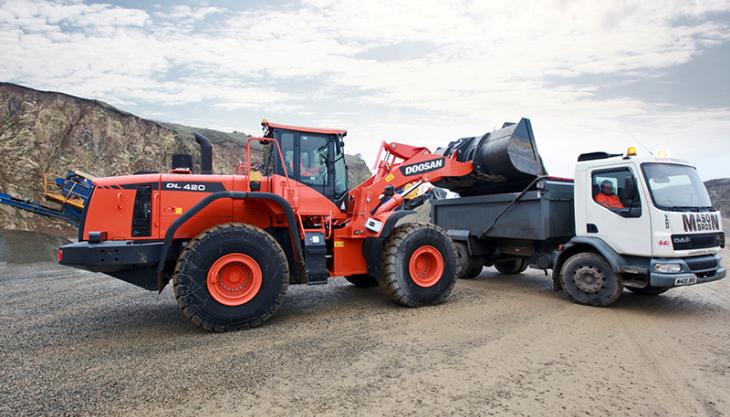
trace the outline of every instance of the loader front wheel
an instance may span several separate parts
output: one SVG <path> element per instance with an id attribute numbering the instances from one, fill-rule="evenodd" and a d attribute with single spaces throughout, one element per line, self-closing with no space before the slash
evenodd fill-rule
<path id="1" fill-rule="evenodd" d="M 288 288 L 289 274 L 286 256 L 277 241 L 262 229 L 244 224 L 229 223 L 214 227 L 202 233 L 187 244 L 179 257 L 175 270 L 173 289 L 179 308 L 185 317 L 206 330 L 218 332 L 250 328 L 260 325 L 273 315 L 280 305 Z"/>
<path id="2" fill-rule="evenodd" d="M 379 281 L 381 285 L 389 294 L 393 300 L 402 305 L 413 307 L 443 303 L 453 289 L 456 279 L 456 250 L 453 243 L 444 230 L 432 224 L 419 222 L 400 225 L 392 232 L 385 242 L 384 265 L 383 279 Z"/>

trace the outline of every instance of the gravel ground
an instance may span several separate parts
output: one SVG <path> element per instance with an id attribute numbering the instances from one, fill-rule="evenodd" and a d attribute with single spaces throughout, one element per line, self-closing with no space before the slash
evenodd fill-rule
<path id="1" fill-rule="evenodd" d="M 604 415 L 649 416 L 730 415 L 730 280 L 675 290 L 658 297 L 643 297 L 626 293 L 612 308 L 593 308 L 571 304 L 563 294 L 554 292 L 540 270 L 509 278 L 486 268 L 479 279 L 459 282 L 448 304 L 411 310 L 394 305 L 380 289 L 359 290 L 339 278 L 322 287 L 292 286 L 279 313 L 263 326 L 249 331 L 213 335 L 197 329 L 180 316 L 168 287 L 160 296 L 104 276 L 46 264 L 0 267 L 0 415 L 326 415 Z"/>

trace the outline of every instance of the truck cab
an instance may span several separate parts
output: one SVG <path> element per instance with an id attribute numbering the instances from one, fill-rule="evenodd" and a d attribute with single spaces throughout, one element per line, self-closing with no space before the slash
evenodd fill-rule
<path id="1" fill-rule="evenodd" d="M 554 269 L 564 275 L 569 272 L 564 269 L 571 256 L 589 248 L 602 256 L 623 279 L 623 285 L 635 292 L 658 294 L 672 287 L 713 281 L 723 278 L 726 272 L 720 263 L 721 257 L 719 253 L 725 244 L 725 236 L 721 229 L 721 215 L 712 205 L 707 191 L 695 168 L 687 162 L 662 156 L 638 156 L 634 148 L 630 148 L 626 154 L 609 154 L 601 152 L 580 155 L 576 165 L 574 194 L 575 234 L 560 255 Z M 563 275 L 562 286 L 567 281 Z M 588 277 L 588 281 L 600 280 Z M 586 285 L 584 289 L 590 289 L 592 285 Z M 580 287 L 580 278 L 576 278 Z"/>

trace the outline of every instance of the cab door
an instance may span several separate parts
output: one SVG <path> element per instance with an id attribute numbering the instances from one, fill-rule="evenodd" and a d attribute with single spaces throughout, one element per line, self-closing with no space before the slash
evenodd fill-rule
<path id="1" fill-rule="evenodd" d="M 347 174 L 342 145 L 336 136 L 323 134 L 277 129 L 274 133 L 275 139 L 279 142 L 283 158 L 283 168 L 279 157 L 274 157 L 272 161 L 275 172 L 280 175 L 286 174 L 292 179 L 303 184 L 334 202 L 338 201 L 347 193 Z"/>
<path id="2" fill-rule="evenodd" d="M 589 189 L 584 191 L 590 194 L 585 200 L 585 225 L 576 224 L 577 234 L 600 238 L 612 247 L 619 254 L 639 256 L 651 256 L 652 245 L 650 212 L 647 201 L 642 194 L 638 185 L 638 177 L 631 166 L 620 166 L 618 167 L 593 169 L 588 172 L 590 176 Z"/>

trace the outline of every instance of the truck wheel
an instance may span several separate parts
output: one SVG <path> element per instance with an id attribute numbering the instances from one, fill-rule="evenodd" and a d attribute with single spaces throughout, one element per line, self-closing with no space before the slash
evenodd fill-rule
<path id="1" fill-rule="evenodd" d="M 528 265 L 528 261 L 525 259 L 518 259 L 509 261 L 498 262 L 494 265 L 498 272 L 509 275 L 512 274 L 519 274 L 523 272 L 527 269 Z"/>
<path id="2" fill-rule="evenodd" d="M 356 287 L 361 288 L 370 288 L 378 286 L 378 280 L 366 274 L 361 274 L 359 275 L 348 276 L 344 278 L 351 283 Z"/>
<path id="3" fill-rule="evenodd" d="M 625 287 L 631 292 L 636 294 L 643 295 L 656 296 L 662 294 L 672 288 L 652 287 L 639 288 L 629 287 Z"/>
<path id="4" fill-rule="evenodd" d="M 281 304 L 288 288 L 289 272 L 286 256 L 277 241 L 262 229 L 244 224 L 229 223 L 214 227 L 202 233 L 187 244 L 178 259 L 174 274 L 173 289 L 180 311 L 195 324 L 207 330 L 218 332 L 256 327 L 271 317 Z"/>
<path id="5" fill-rule="evenodd" d="M 388 292 L 393 300 L 400 304 L 411 307 L 443 303 L 452 290 L 456 280 L 456 250 L 453 243 L 444 230 L 434 224 L 418 222 L 400 225 L 394 230 L 387 239 L 385 245 L 383 278 L 380 282 L 381 286 Z"/>
<path id="6" fill-rule="evenodd" d="M 570 257 L 565 263 L 561 271 L 561 280 L 563 288 L 576 303 L 597 306 L 608 306 L 617 300 L 622 293 L 623 285 L 617 274 L 613 270 L 610 264 L 600 255 L 593 253 L 580 253 Z"/>
<path id="7" fill-rule="evenodd" d="M 479 276 L 485 263 L 482 258 L 477 256 L 469 256 L 467 245 L 461 242 L 453 242 L 456 250 L 457 273 L 457 277 L 461 279 L 469 279 Z"/>

